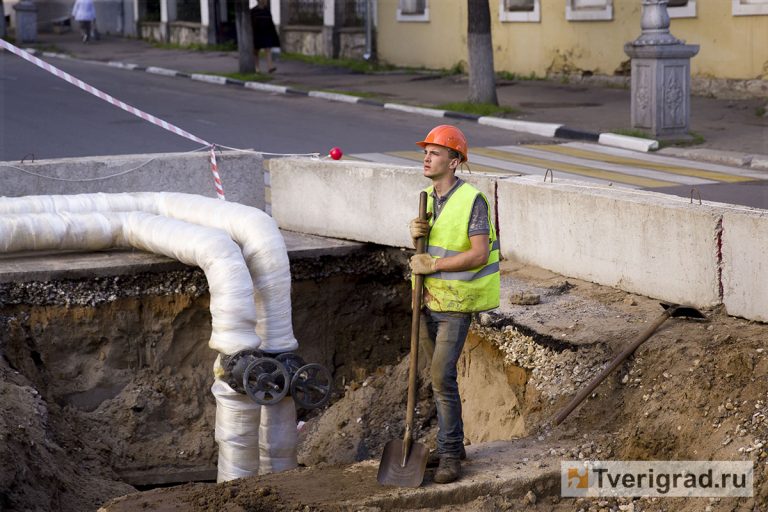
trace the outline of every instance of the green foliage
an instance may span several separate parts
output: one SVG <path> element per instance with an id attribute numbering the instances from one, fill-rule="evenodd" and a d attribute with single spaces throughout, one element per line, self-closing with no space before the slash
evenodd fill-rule
<path id="1" fill-rule="evenodd" d="M 378 63 L 361 60 L 345 58 L 336 59 L 320 56 L 311 56 L 295 53 L 281 52 L 280 59 L 285 60 L 292 60 L 317 65 L 338 67 L 361 73 L 373 73 L 383 71 L 390 71 L 396 69 L 394 66 Z"/>
<path id="2" fill-rule="evenodd" d="M 465 72 L 464 69 L 464 65 L 463 61 L 460 61 L 456 63 L 449 69 L 443 71 L 442 76 L 452 76 L 461 75 Z"/>
<path id="3" fill-rule="evenodd" d="M 755 113 L 757 117 L 761 117 L 765 116 L 767 111 L 767 107 L 766 106 L 756 107 Z"/>
<path id="4" fill-rule="evenodd" d="M 184 50 L 188 50 L 202 52 L 230 52 L 237 51 L 237 44 L 233 42 L 222 44 L 214 44 L 210 45 L 199 43 L 193 43 L 186 45 L 182 45 L 174 43 L 166 43 L 153 41 L 151 43 L 153 47 L 161 49 Z"/>
<path id="5" fill-rule="evenodd" d="M 496 105 L 485 103 L 454 102 L 439 105 L 435 108 L 446 110 L 482 116 L 497 115 L 501 114 L 504 115 L 517 113 L 519 111 L 511 107 Z"/>
<path id="6" fill-rule="evenodd" d="M 504 80 L 517 81 L 533 81 L 544 80 L 544 78 L 538 77 L 534 71 L 531 71 L 529 75 L 522 75 L 512 72 L 504 71 L 500 71 L 496 73 L 497 78 Z"/>
<path id="7" fill-rule="evenodd" d="M 660 141 L 660 148 L 672 146 L 683 147 L 693 146 L 702 144 L 705 142 L 705 138 L 700 134 L 696 132 L 690 131 L 687 133 L 691 136 L 691 140 L 680 140 Z"/>

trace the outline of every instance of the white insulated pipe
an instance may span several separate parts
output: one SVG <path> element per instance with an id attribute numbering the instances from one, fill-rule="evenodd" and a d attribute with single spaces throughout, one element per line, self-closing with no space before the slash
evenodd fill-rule
<path id="1" fill-rule="evenodd" d="M 252 278 L 258 314 L 257 332 L 264 341 L 261 350 L 272 353 L 291 351 L 298 349 L 298 343 L 293 335 L 290 301 L 290 278 L 289 263 L 284 241 L 274 220 L 261 210 L 235 203 L 190 194 L 145 192 L 141 193 L 95 194 L 32 196 L 16 198 L 0 197 L 0 214 L 13 213 L 70 212 L 114 212 L 143 211 L 188 222 L 193 224 L 221 229 L 240 245 Z"/>
<path id="2" fill-rule="evenodd" d="M 10 241 L 0 251 L 52 249 L 80 249 L 95 250 L 128 245 L 167 256 L 206 269 L 225 252 L 228 259 L 244 259 L 250 275 L 250 299 L 240 296 L 249 305 L 220 310 L 214 296 L 227 291 L 227 286 L 219 285 L 226 273 L 206 272 L 211 294 L 212 319 L 231 312 L 238 317 L 229 324 L 225 320 L 209 345 L 219 352 L 230 355 L 241 350 L 257 348 L 263 336 L 261 350 L 274 353 L 294 350 L 299 346 L 292 332 L 289 264 L 284 242 L 273 219 L 259 210 L 238 204 L 188 194 L 166 193 L 86 194 L 70 196 L 31 196 L 19 198 L 0 197 L 0 220 L 5 219 L 6 233 L 0 227 L 0 240 L 17 238 L 21 232 L 33 233 L 32 239 L 47 240 L 47 244 L 34 244 L 18 250 Z M 218 357 L 213 371 L 217 377 L 211 389 L 217 400 L 216 439 L 219 445 L 218 482 L 257 474 L 261 462 L 263 472 L 287 470 L 296 467 L 296 424 L 295 407 L 290 397 L 260 413 L 261 408 L 247 397 L 236 392 L 219 378 Z M 148 221 L 137 231 L 148 230 L 145 236 L 117 237 L 118 225 L 129 217 L 150 218 L 149 212 L 176 222 L 163 226 Z M 59 211 L 59 217 L 38 218 L 36 222 L 14 214 L 26 214 Z M 178 228 L 182 225 L 197 228 L 207 226 L 198 236 Z M 79 223 L 103 226 L 84 231 L 72 225 Z M 182 238 L 194 245 L 184 250 L 176 242 Z M 78 217 L 72 212 L 102 212 L 103 216 L 86 215 Z M 144 217 L 138 214 L 109 215 L 110 212 L 136 212 L 146 212 Z M 243 322 L 248 323 L 248 337 L 241 338 Z M 237 271 L 236 281 L 244 284 L 242 273 Z M 220 245 L 221 231 L 225 232 L 227 241 Z M 240 245 L 233 255 L 232 239 Z M 46 222 L 59 227 L 53 230 L 45 227 Z M 33 224 L 19 230 L 26 221 Z M 148 235 L 156 228 L 158 236 Z M 72 235 L 60 237 L 61 231 Z M 255 332 L 251 327 L 257 317 Z M 212 232 L 219 232 L 215 237 L 209 238 Z"/>

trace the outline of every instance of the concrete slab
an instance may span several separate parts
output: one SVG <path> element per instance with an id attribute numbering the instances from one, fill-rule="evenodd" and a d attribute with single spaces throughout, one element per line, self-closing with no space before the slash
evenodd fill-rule
<path id="1" fill-rule="evenodd" d="M 217 197 L 207 151 L 193 153 L 173 153 L 52 159 L 36 162 L 0 162 L 6 169 L 0 175 L 0 190 L 4 196 L 13 197 L 31 195 L 132 192 L 155 192 L 166 191 L 198 194 L 208 197 Z M 260 154 L 228 151 L 217 154 L 217 161 L 227 200 L 263 209 L 265 204 L 264 198 L 263 160 Z"/>
<path id="2" fill-rule="evenodd" d="M 723 301 L 728 314 L 761 321 L 768 322 L 768 252 L 768 237 L 759 235 L 768 233 L 768 211 L 730 211 L 723 214 L 722 227 L 722 265 Z"/>
<path id="3" fill-rule="evenodd" d="M 702 308 L 720 303 L 717 261 L 718 250 L 716 232 L 720 215 L 718 210 L 707 206 L 695 205 L 659 194 L 618 190 L 608 187 L 600 187 L 574 182 L 544 183 L 526 176 L 498 181 L 498 198 L 502 256 L 545 268 L 561 274 L 672 302 L 689 303 Z"/>
<path id="4" fill-rule="evenodd" d="M 424 178 L 420 168 L 361 162 L 349 162 L 299 158 L 272 159 L 268 162 L 272 215 L 282 229 L 335 238 L 375 243 L 397 247 L 412 247 L 407 225 L 418 213 L 418 192 L 431 183 Z M 461 173 L 461 177 L 481 190 L 488 198 L 493 212 L 495 202 L 495 178 L 477 173 Z"/>

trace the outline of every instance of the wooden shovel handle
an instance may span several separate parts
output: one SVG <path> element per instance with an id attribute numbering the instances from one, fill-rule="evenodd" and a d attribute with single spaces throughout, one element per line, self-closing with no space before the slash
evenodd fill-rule
<path id="1" fill-rule="evenodd" d="M 410 357 L 407 408 L 404 442 L 404 451 L 409 451 L 412 438 L 413 419 L 416 400 L 418 361 L 418 353 L 420 318 L 422 300 L 424 276 L 419 274 L 414 276 L 414 284 L 412 292 L 412 311 Z M 419 201 L 419 218 L 427 221 L 427 192 L 421 191 Z M 426 252 L 426 237 L 419 237 L 416 242 L 416 253 L 421 254 Z"/>

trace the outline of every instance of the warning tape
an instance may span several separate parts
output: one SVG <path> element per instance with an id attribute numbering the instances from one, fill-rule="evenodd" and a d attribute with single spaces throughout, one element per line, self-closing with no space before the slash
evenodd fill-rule
<path id="1" fill-rule="evenodd" d="M 210 149 L 210 157 L 211 169 L 214 179 L 214 184 L 218 198 L 223 200 L 225 199 L 224 194 L 222 183 L 218 171 L 218 167 L 216 159 L 215 148 L 213 144 Z"/>
<path id="2" fill-rule="evenodd" d="M 0 47 L 30 62 L 52 74 L 85 91 L 115 106 L 140 118 L 175 134 L 198 143 L 211 147 L 211 168 L 217 195 L 221 199 L 225 199 L 223 188 L 216 163 L 215 154 L 215 146 L 211 143 L 192 134 L 174 125 L 131 106 L 91 86 L 69 74 L 57 68 L 4 40 L 0 38 Z"/>

